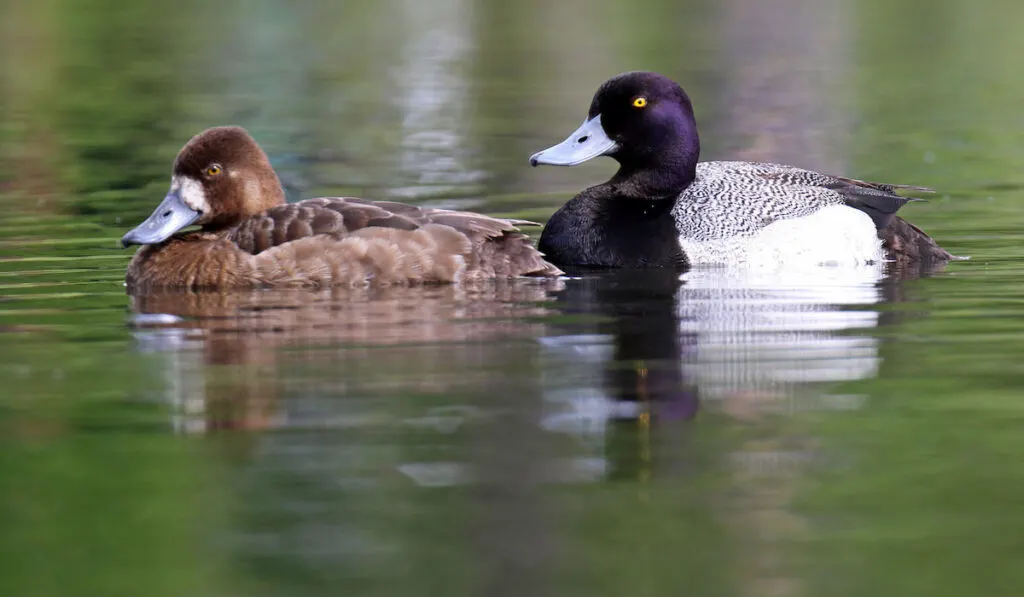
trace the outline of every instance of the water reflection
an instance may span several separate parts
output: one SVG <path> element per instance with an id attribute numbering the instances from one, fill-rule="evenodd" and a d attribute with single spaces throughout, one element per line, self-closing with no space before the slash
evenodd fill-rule
<path id="1" fill-rule="evenodd" d="M 472 54 L 472 4 L 461 0 L 447 0 L 429 4 L 416 1 L 403 2 L 403 14 L 408 32 L 402 47 L 402 58 L 394 77 L 398 93 L 397 103 L 401 114 L 402 141 L 399 167 L 403 180 L 411 180 L 413 185 L 388 190 L 394 196 L 406 198 L 457 193 L 464 194 L 483 179 L 485 172 L 473 169 L 467 158 L 471 152 L 465 137 L 468 122 L 469 82 L 465 77 L 468 62 Z"/>
<path id="2" fill-rule="evenodd" d="M 299 387 L 316 387 L 315 394 L 346 394 L 358 389 L 432 391 L 472 378 L 482 362 L 478 343 L 528 337 L 537 333 L 539 324 L 531 320 L 549 312 L 545 304 L 548 291 L 561 285 L 560 281 L 525 280 L 513 283 L 488 283 L 480 285 L 338 289 L 320 291 L 269 291 L 218 293 L 170 292 L 131 296 L 136 338 L 141 351 L 162 354 L 166 385 L 162 390 L 165 400 L 177 408 L 177 428 L 194 431 L 225 427 L 260 429 L 308 423 L 277 399 L 281 394 L 302 393 Z M 359 418 L 340 413 L 329 420 L 336 426 L 359 425 Z"/>
<path id="3" fill-rule="evenodd" d="M 682 331 L 692 335 L 697 349 L 686 369 L 699 385 L 706 400 L 725 401 L 721 406 L 733 410 L 789 408 L 799 393 L 821 397 L 822 385 L 867 378 L 876 374 L 878 339 L 864 332 L 878 324 L 878 312 L 870 308 L 883 298 L 877 285 L 884 273 L 881 267 L 819 268 L 809 272 L 772 272 L 768 274 L 719 271 L 694 271 L 686 273 L 679 304 Z"/>
<path id="4" fill-rule="evenodd" d="M 549 359 L 545 371 L 545 429 L 575 437 L 591 457 L 605 459 L 598 468 L 610 476 L 647 476 L 658 457 L 669 468 L 685 468 L 685 451 L 650 455 L 651 433 L 672 437 L 686 433 L 682 430 L 704 407 L 740 420 L 800 410 L 849 410 L 863 406 L 863 397 L 831 393 L 837 384 L 875 376 L 879 365 L 879 341 L 870 330 L 879 323 L 879 313 L 873 307 L 885 298 L 882 288 L 883 268 L 819 268 L 804 272 L 740 273 L 717 269 L 693 270 L 680 277 L 656 272 L 594 272 L 572 281 L 557 296 L 556 309 L 583 321 L 550 325 L 542 341 Z"/>
<path id="5" fill-rule="evenodd" d="M 228 538 L 228 550 L 260 582 L 285 586 L 367 582 L 407 584 L 458 579 L 470 562 L 510 565 L 511 555 L 499 547 L 533 545 L 545 531 L 536 482 L 541 463 L 553 460 L 535 423 L 537 364 L 535 337 L 543 333 L 542 317 L 552 315 L 550 292 L 559 290 L 561 281 L 525 281 L 467 286 L 333 290 L 320 293 L 264 293 L 138 297 L 132 300 L 136 311 L 188 317 L 165 330 L 141 329 L 135 334 L 143 345 L 159 349 L 168 378 L 160 394 L 176 404 L 191 404 L 188 429 L 204 431 L 246 425 L 259 433 L 214 434 L 224 442 L 223 458 L 245 459 L 235 478 L 223 480 L 246 499 L 236 507 L 236 524 Z M 430 493 L 472 479 L 477 487 L 498 488 L 479 500 L 453 500 Z M 462 555 L 466 533 L 482 542 L 471 558 Z M 523 540 L 494 543 L 493 536 L 517 536 Z M 533 575 L 525 570 L 518 582 Z"/>
<path id="6" fill-rule="evenodd" d="M 793 496 L 802 477 L 842 462 L 822 452 L 815 438 L 792 433 L 785 418 L 795 410 L 853 410 L 866 405 L 864 396 L 834 393 L 836 385 L 877 375 L 880 343 L 871 330 L 881 321 L 876 305 L 885 298 L 882 267 L 863 268 L 820 268 L 799 272 L 744 273 L 719 269 L 693 270 L 679 277 L 651 272 L 605 272 L 570 281 L 558 297 L 557 308 L 561 313 L 598 318 L 594 321 L 553 325 L 545 342 L 551 361 L 546 369 L 545 428 L 574 438 L 580 460 L 593 462 L 594 481 L 617 481 L 633 488 L 634 496 L 624 495 L 615 504 L 638 514 L 620 517 L 641 524 L 644 512 L 662 512 L 656 524 L 665 526 L 663 544 L 672 545 L 674 533 L 686 534 L 698 520 L 714 520 L 717 529 L 701 536 L 705 544 L 726 538 L 729 576 L 743 579 L 741 593 L 760 594 L 772 587 L 798 588 L 801 584 L 778 547 L 800 537 L 810 523 L 793 508 Z M 678 486 L 704 487 L 697 497 L 661 507 L 650 505 Z M 663 535 L 650 529 L 633 546 L 650 557 L 648 545 Z M 698 513 L 674 521 L 682 503 Z M 715 442 L 707 438 L 725 434 L 733 437 Z M 708 492 L 708 479 L 722 479 Z"/>
<path id="7" fill-rule="evenodd" d="M 227 293 L 167 293 L 131 297 L 140 350 L 163 355 L 164 399 L 176 408 L 175 428 L 194 432 L 223 428 L 270 429 L 310 425 L 334 427 L 428 428 L 445 432 L 489 417 L 475 395 L 505 396 L 510 377 L 522 384 L 539 399 L 535 425 L 546 432 L 573 437 L 582 452 L 544 474 L 551 481 L 640 475 L 636 455 L 649 450 L 650 435 L 660 429 L 679 429 L 706 407 L 739 418 L 809 409 L 846 410 L 862 406 L 861 397 L 829 394 L 835 384 L 872 377 L 879 371 L 878 339 L 869 331 L 880 323 L 876 303 L 900 299 L 883 293 L 883 268 L 861 268 L 818 268 L 811 272 L 746 274 L 714 269 L 690 271 L 681 276 L 671 272 L 577 272 L 581 276 L 562 280 L 486 284 L 473 287 L 446 286 Z M 469 479 L 459 463 L 407 463 L 399 469 L 422 486 L 461 483 Z M 394 396 L 444 394 L 442 402 L 406 419 L 388 410 Z M 315 416 L 305 412 L 301 402 L 320 401 Z M 326 396 L 345 396 L 348 402 L 324 403 Z M 534 399 L 518 395 L 515 410 Z M 376 397 L 353 410 L 361 395 Z"/>
<path id="8" fill-rule="evenodd" d="M 680 279 L 675 272 L 646 271 L 622 272 L 581 272 L 581 278 L 572 280 L 558 296 L 557 309 L 577 320 L 552 326 L 542 340 L 549 364 L 545 377 L 545 416 L 541 423 L 545 429 L 575 437 L 598 478 L 631 477 L 648 474 L 651 466 L 650 429 L 660 421 L 685 421 L 694 417 L 700 405 L 698 391 L 684 375 L 682 365 L 690 359 L 690 339 L 678 333 L 676 302 Z M 685 458 L 685 454 L 676 454 L 670 458 Z"/>
<path id="9" fill-rule="evenodd" d="M 553 282 L 530 281 L 465 288 L 456 286 L 227 294 L 164 294 L 132 298 L 140 350 L 151 351 L 164 377 L 153 395 L 174 405 L 176 429 L 219 437 L 222 457 L 238 463 L 232 489 L 247 498 L 229 538 L 229 552 L 243 562 L 273 561 L 252 574 L 263 582 L 285 586 L 312 575 L 328 585 L 360 579 L 403 583 L 485 569 L 481 583 L 496 586 L 512 574 L 520 591 L 531 593 L 549 584 L 565 512 L 547 486 L 622 487 L 637 493 L 619 505 L 631 508 L 656 498 L 673 479 L 687 485 L 724 477 L 724 497 L 711 505 L 698 492 L 689 498 L 697 516 L 716 519 L 736 545 L 758 545 L 791 537 L 808 522 L 793 513 L 790 501 L 798 479 L 817 467 L 835 465 L 809 438 L 791 435 L 779 421 L 797 409 L 851 410 L 865 406 L 865 398 L 833 391 L 837 384 L 877 375 L 880 344 L 870 330 L 883 322 L 876 305 L 897 300 L 881 268 L 822 268 L 800 274 L 744 275 L 713 269 L 686 272 L 569 272 L 577 276 Z M 707 434 L 721 434 L 734 424 L 747 429 L 740 437 L 708 443 Z M 403 563 L 407 572 L 392 579 L 386 572 Z M 745 557 L 758 561 L 761 551 L 750 549 Z"/>

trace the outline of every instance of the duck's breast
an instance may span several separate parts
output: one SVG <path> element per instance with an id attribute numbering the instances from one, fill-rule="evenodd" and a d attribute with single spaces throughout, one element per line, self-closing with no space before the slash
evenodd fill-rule
<path id="1" fill-rule="evenodd" d="M 130 262 L 126 275 L 128 289 L 139 290 L 158 287 L 197 288 L 251 287 L 259 283 L 257 273 L 254 269 L 250 255 L 238 249 L 236 245 L 221 235 L 196 231 L 182 234 L 160 244 L 140 247 Z"/>

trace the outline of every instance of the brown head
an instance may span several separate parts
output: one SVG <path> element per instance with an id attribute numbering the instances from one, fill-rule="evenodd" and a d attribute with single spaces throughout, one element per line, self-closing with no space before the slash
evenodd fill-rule
<path id="1" fill-rule="evenodd" d="M 174 162 L 170 189 L 166 197 L 145 221 L 122 238 L 123 245 L 160 243 L 181 229 L 194 224 L 202 226 L 204 230 L 212 231 L 233 226 L 245 219 L 285 202 L 285 196 L 279 180 L 266 155 L 253 138 L 241 127 L 226 126 L 210 128 L 193 137 L 181 150 Z"/>

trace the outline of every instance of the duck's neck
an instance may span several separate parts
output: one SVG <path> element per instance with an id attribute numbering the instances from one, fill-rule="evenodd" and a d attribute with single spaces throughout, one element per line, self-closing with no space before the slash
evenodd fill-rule
<path id="1" fill-rule="evenodd" d="M 620 196 L 639 199 L 674 199 L 694 181 L 700 152 L 700 144 L 695 122 L 691 118 L 679 123 L 667 130 L 661 138 L 626 155 L 614 155 L 621 167 L 609 182 Z"/>

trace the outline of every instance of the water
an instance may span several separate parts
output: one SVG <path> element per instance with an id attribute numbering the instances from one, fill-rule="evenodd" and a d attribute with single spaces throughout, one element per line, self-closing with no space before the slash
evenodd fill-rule
<path id="1" fill-rule="evenodd" d="M 1024 8 L 1002 3 L 844 1 L 561 3 L 452 0 L 230 5 L 9 0 L 1 7 L 4 109 L 0 118 L 0 379 L 0 595 L 319 595 L 354 594 L 623 595 L 1013 595 L 1022 582 L 1022 349 L 1023 79 L 1014 75 L 1024 44 L 1018 32 Z M 163 196 L 172 157 L 189 136 L 209 125 L 246 126 L 269 152 L 292 198 L 350 193 L 543 220 L 575 191 L 612 173 L 609 160 L 563 169 L 527 167 L 528 155 L 561 139 L 582 121 L 595 86 L 615 72 L 656 69 L 682 82 L 695 100 L 705 159 L 769 159 L 868 179 L 935 187 L 936 197 L 903 212 L 953 252 L 973 257 L 937 272 L 836 271 L 756 278 L 709 270 L 683 276 L 623 271 L 473 287 L 126 297 L 121 282 L 129 258 L 115 241 Z"/>

